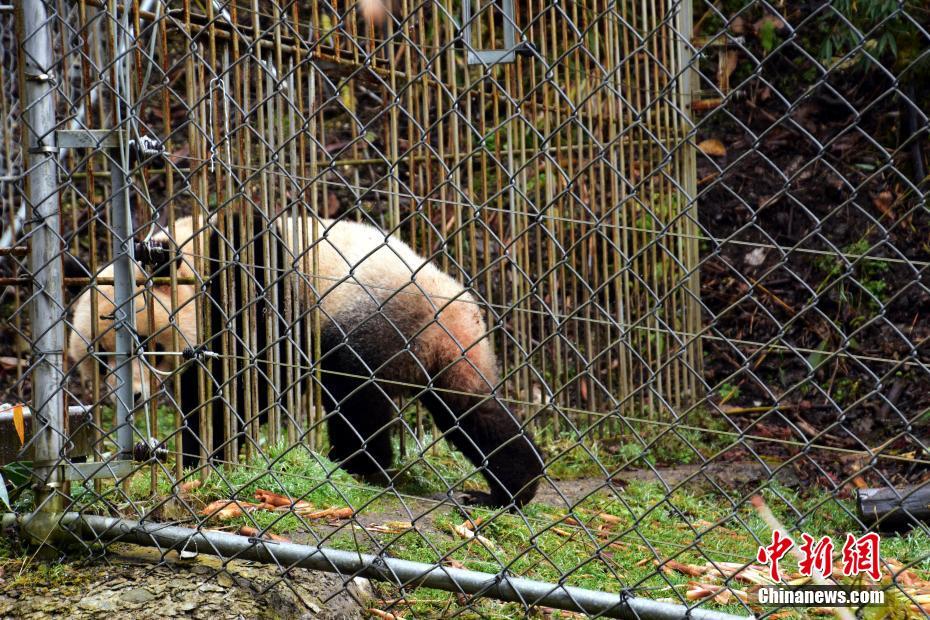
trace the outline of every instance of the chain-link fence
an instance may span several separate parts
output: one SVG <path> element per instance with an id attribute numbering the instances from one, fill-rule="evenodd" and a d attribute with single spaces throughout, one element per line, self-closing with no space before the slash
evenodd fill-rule
<path id="1" fill-rule="evenodd" d="M 2 552 L 15 557 L 28 539 L 63 554 L 146 557 L 145 574 L 128 578 L 148 594 L 100 579 L 79 594 L 85 611 L 111 595 L 126 612 L 157 598 L 164 615 L 194 613 L 403 617 L 569 615 L 651 618 L 808 615 L 818 607 L 788 608 L 761 600 L 780 555 L 784 583 L 875 586 L 885 599 L 865 613 L 925 617 L 930 613 L 930 421 L 927 158 L 930 12 L 918 2 L 530 1 L 189 2 L 83 0 L 0 6 L 3 248 L 2 431 L 2 474 L 11 498 L 3 527 L 21 526 Z M 872 556 L 868 532 L 888 532 Z"/>

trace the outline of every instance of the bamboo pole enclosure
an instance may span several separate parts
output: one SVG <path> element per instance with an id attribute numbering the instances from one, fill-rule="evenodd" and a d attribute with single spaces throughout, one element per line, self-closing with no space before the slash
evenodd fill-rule
<path id="1" fill-rule="evenodd" d="M 195 239 L 191 268 L 199 275 L 214 261 L 244 265 L 246 270 L 220 273 L 223 306 L 243 317 L 244 334 L 227 329 L 214 345 L 219 358 L 203 361 L 199 389 L 208 410 L 218 397 L 240 409 L 257 408 L 259 384 L 267 388 L 271 411 L 249 414 L 247 456 L 261 442 L 257 415 L 268 413 L 267 440 L 323 444 L 318 368 L 313 363 L 320 311 L 303 312 L 294 304 L 295 290 L 269 289 L 285 325 L 259 317 L 249 300 L 272 283 L 247 272 L 260 254 L 275 271 L 289 269 L 271 250 L 269 234 L 255 240 L 232 228 L 229 213 L 244 213 L 249 222 L 290 215 L 297 235 L 316 239 L 319 216 L 366 220 L 407 241 L 471 290 L 483 308 L 503 375 L 500 391 L 539 430 L 554 434 L 592 427 L 599 436 L 629 433 L 624 416 L 669 421 L 697 400 L 701 368 L 694 154 L 688 146 L 686 20 L 680 3 L 585 1 L 557 9 L 545 1 L 395 3 L 364 15 L 354 2 L 280 4 L 256 0 L 220 4 L 190 0 L 177 7 L 154 2 L 114 5 L 97 0 L 80 0 L 74 28 L 85 35 L 74 54 L 64 113 L 90 129 L 105 129 L 117 121 L 112 110 L 124 109 L 134 129 L 163 144 L 166 156 L 131 171 L 133 232 L 140 240 L 171 233 L 176 220 L 191 214 L 195 230 L 213 225 L 224 236 L 240 235 L 214 257 Z M 111 286 L 110 275 L 96 272 L 111 261 L 109 167 L 100 152 L 67 156 L 69 188 L 62 199 L 72 252 L 85 257 L 95 274 L 69 279 L 69 285 Z M 153 285 L 196 286 L 202 281 L 173 267 L 141 282 L 149 309 L 135 320 L 151 328 L 158 303 L 169 313 L 181 312 L 177 295 L 159 302 L 151 292 Z M 255 347 L 258 329 L 264 342 L 285 343 L 272 352 L 273 382 L 260 383 L 255 367 L 238 368 L 235 346 Z M 150 381 L 147 418 L 159 425 L 161 396 L 178 401 L 178 388 Z M 421 438 L 426 429 L 418 406 L 399 401 Z M 195 295 L 198 334 L 210 331 L 210 316 Z M 102 402 L 107 388 L 97 376 L 91 401 Z M 211 374 L 221 367 L 229 382 L 212 386 Z M 210 434 L 211 416 L 203 415 L 200 432 Z M 230 443 L 224 457 L 232 463 L 239 457 Z M 119 90 L 102 88 L 103 81 L 118 81 Z M 177 352 L 189 345 L 173 334 Z"/>

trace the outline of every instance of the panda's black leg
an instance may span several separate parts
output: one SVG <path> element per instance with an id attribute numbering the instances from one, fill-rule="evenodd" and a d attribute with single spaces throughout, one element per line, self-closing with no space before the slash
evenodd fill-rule
<path id="1" fill-rule="evenodd" d="M 390 481 L 386 470 L 391 466 L 393 456 L 391 441 L 391 422 L 396 416 L 394 403 L 377 385 L 345 377 L 328 377 L 324 382 L 324 397 L 326 401 L 327 423 L 330 445 L 329 458 L 350 473 L 368 477 L 383 483 Z"/>
<path id="2" fill-rule="evenodd" d="M 491 394 L 471 396 L 462 393 L 460 387 L 439 379 L 440 390 L 425 392 L 420 398 L 431 413 L 437 426 L 445 435 L 476 467 L 480 468 L 490 487 L 490 494 L 478 493 L 472 494 L 471 503 L 490 506 L 523 505 L 533 497 L 542 473 L 542 461 L 530 435 L 522 430 L 515 417 Z"/>
<path id="3" fill-rule="evenodd" d="M 197 370 L 192 367 L 180 373 L 181 411 L 182 417 L 181 442 L 182 460 L 184 468 L 196 467 L 199 463 L 202 443 L 199 438 L 201 407 L 199 396 Z"/>

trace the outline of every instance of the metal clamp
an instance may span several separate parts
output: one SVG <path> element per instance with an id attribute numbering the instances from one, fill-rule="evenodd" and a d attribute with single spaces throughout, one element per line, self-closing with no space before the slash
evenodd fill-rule
<path id="1" fill-rule="evenodd" d="M 138 159 L 144 159 L 164 155 L 166 151 L 164 144 L 156 138 L 147 135 L 143 135 L 137 140 L 130 140 L 129 144 L 130 148 Z"/>
<path id="2" fill-rule="evenodd" d="M 125 143 L 125 131 L 118 129 L 80 129 L 78 130 L 57 130 L 56 135 L 57 147 L 51 147 L 56 149 L 60 148 L 73 149 L 85 148 L 98 149 L 107 149 L 118 148 Z M 128 140 L 131 156 L 138 160 L 164 155 L 166 151 L 164 144 L 155 137 L 145 135 L 136 140 Z"/>
<path id="3" fill-rule="evenodd" d="M 38 145 L 28 149 L 28 153 L 33 155 L 38 154 L 57 154 L 59 147 L 52 145 Z"/>
<path id="4" fill-rule="evenodd" d="M 26 81 L 43 83 L 45 82 L 54 83 L 55 79 L 54 73 L 50 72 L 31 73 L 29 72 L 24 72 L 24 77 Z"/>
<path id="5" fill-rule="evenodd" d="M 206 349 L 203 345 L 196 347 L 185 347 L 182 352 L 182 359 L 189 361 L 205 358 L 219 358 L 220 354 Z"/>
<path id="6" fill-rule="evenodd" d="M 167 242 L 154 240 L 147 241 L 136 241 L 134 251 L 135 259 L 142 265 L 153 268 L 157 270 L 167 266 L 172 259 L 172 252 Z"/>

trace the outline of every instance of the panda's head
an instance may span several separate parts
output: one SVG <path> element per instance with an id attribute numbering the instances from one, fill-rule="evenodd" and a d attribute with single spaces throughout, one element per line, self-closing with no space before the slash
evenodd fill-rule
<path id="1" fill-rule="evenodd" d="M 173 301 L 171 286 L 161 285 L 147 288 L 137 287 L 133 302 L 135 310 L 135 328 L 141 347 L 140 355 L 132 359 L 133 389 L 137 402 L 142 398 L 151 397 L 151 386 L 156 386 L 182 361 L 175 353 L 196 343 L 196 320 L 193 286 L 183 284 L 175 287 L 176 294 Z M 112 286 L 103 284 L 81 292 L 72 305 L 73 311 L 68 338 L 67 356 L 78 377 L 84 385 L 91 385 L 95 372 L 99 372 L 103 398 L 114 396 L 117 385 L 115 352 L 116 342 L 114 291 Z M 112 278 L 113 268 L 109 266 L 99 272 L 98 278 Z"/>

